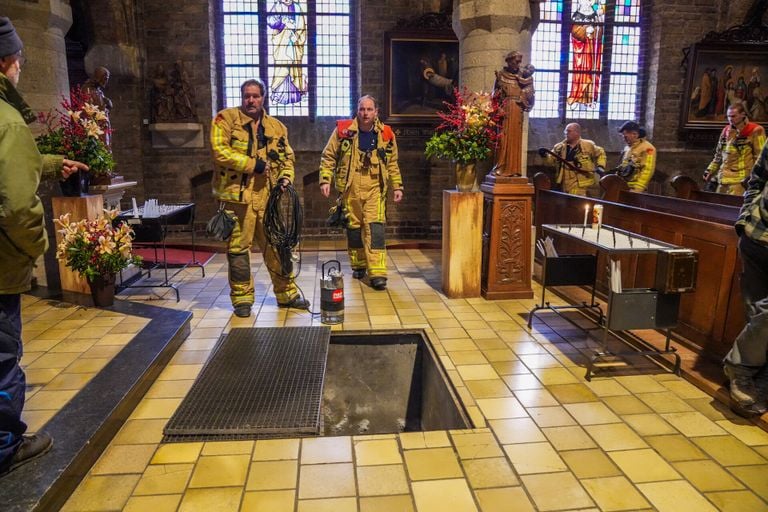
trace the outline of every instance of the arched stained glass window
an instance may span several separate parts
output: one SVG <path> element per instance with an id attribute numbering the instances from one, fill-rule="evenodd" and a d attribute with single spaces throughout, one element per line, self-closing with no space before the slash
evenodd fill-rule
<path id="1" fill-rule="evenodd" d="M 341 117 L 348 116 L 353 106 L 352 101 L 356 90 L 355 55 L 352 30 L 354 23 L 354 0 L 221 0 L 219 7 L 219 65 L 222 106 L 230 107 L 240 105 L 240 84 L 250 78 L 262 78 L 268 89 L 269 112 L 275 116 Z"/>
<path id="2" fill-rule="evenodd" d="M 547 0 L 540 3 L 540 22 L 533 36 L 532 62 L 536 69 L 536 102 L 530 117 L 542 118 L 599 119 L 619 120 L 639 118 L 641 102 L 638 87 L 641 70 L 641 0 Z"/>

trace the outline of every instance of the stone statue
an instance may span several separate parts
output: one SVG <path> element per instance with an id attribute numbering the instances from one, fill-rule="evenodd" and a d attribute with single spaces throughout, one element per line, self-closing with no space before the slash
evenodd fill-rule
<path id="1" fill-rule="evenodd" d="M 110 71 L 106 68 L 101 66 L 96 68 L 91 76 L 81 86 L 82 91 L 87 94 L 90 102 L 100 108 L 105 113 L 106 117 L 105 125 L 107 129 L 101 137 L 104 143 L 111 149 L 111 125 L 109 117 L 113 106 L 112 101 L 105 95 L 104 91 L 110 79 Z"/>
<path id="2" fill-rule="evenodd" d="M 152 80 L 153 86 L 150 92 L 150 99 L 152 114 L 152 119 L 154 123 L 197 121 L 197 117 L 194 90 L 190 83 L 186 72 L 181 61 L 177 61 L 170 72 L 166 73 L 164 66 L 161 64 L 156 67 Z"/>
<path id="3" fill-rule="evenodd" d="M 502 70 L 496 72 L 496 81 L 494 87 L 494 95 L 504 109 L 504 116 L 495 163 L 492 173 L 498 176 L 516 176 L 522 174 L 521 164 L 522 160 L 522 135 L 524 112 L 528 112 L 534 105 L 535 95 L 533 74 L 536 70 L 531 64 L 521 67 L 523 56 L 519 51 L 512 51 L 505 57 L 506 65 Z"/>

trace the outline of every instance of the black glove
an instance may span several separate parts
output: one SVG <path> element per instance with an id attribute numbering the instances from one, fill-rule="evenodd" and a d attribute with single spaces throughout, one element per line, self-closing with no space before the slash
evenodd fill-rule
<path id="1" fill-rule="evenodd" d="M 598 175 L 601 176 L 605 175 L 606 174 L 606 170 L 601 166 L 597 166 L 595 170 Z"/>
<path id="2" fill-rule="evenodd" d="M 738 236 L 740 237 L 744 235 L 744 231 L 745 229 L 744 224 L 738 223 L 734 225 L 734 228 Z"/>
<path id="3" fill-rule="evenodd" d="M 258 159 L 257 158 L 255 166 L 254 171 L 257 174 L 263 174 L 266 168 L 266 163 L 264 160 Z"/>
<path id="4" fill-rule="evenodd" d="M 542 157 L 546 157 L 548 154 L 548 149 L 542 147 L 538 149 L 538 154 Z"/>

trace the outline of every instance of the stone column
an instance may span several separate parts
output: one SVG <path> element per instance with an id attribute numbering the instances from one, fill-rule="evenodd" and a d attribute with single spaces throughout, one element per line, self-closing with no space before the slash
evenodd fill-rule
<path id="1" fill-rule="evenodd" d="M 85 63 L 86 71 L 90 77 L 98 66 L 106 66 L 112 75 L 117 76 L 137 78 L 140 76 L 140 54 L 138 46 L 139 35 L 137 21 L 136 4 L 135 0 L 90 0 L 88 4 L 88 10 L 93 28 L 93 40 L 85 55 Z"/>
<path id="2" fill-rule="evenodd" d="M 10 0 L 4 3 L 4 14 L 9 16 L 24 44 L 24 51 L 27 61 L 21 74 L 18 89 L 30 106 L 35 112 L 48 111 L 58 108 L 62 97 L 69 96 L 69 89 L 65 43 L 64 38 L 72 23 L 72 11 L 68 1 L 58 0 L 41 0 L 33 2 L 26 0 Z M 47 286 L 51 289 L 59 289 L 60 283 L 58 264 L 55 258 L 55 246 L 54 242 L 55 228 L 52 222 L 45 222 L 51 246 L 38 263 L 33 274 L 38 284 Z M 46 220 L 53 217 L 51 197 L 59 193 L 58 184 L 54 181 L 43 181 L 40 185 L 39 192 L 45 211 Z M 30 128 L 36 133 L 40 126 L 33 124 Z"/>
<path id="3" fill-rule="evenodd" d="M 529 0 L 454 0 L 452 25 L 460 43 L 460 86 L 473 91 L 493 91 L 496 70 L 501 70 L 505 65 L 504 57 L 512 50 L 517 50 L 524 54 L 524 63 L 530 62 L 531 50 L 531 12 Z M 523 125 L 521 147 L 527 148 L 528 117 L 526 114 Z M 522 152 L 521 170 L 525 173 L 527 162 L 527 150 Z"/>

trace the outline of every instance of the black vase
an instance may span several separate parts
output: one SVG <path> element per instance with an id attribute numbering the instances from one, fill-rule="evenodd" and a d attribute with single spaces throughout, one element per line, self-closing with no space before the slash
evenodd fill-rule
<path id="1" fill-rule="evenodd" d="M 106 276 L 98 275 L 91 279 L 87 279 L 90 286 L 92 299 L 95 307 L 108 307 L 113 305 L 114 301 L 116 276 L 112 274 Z"/>
<path id="2" fill-rule="evenodd" d="M 89 187 L 89 172 L 79 171 L 72 174 L 66 179 L 59 182 L 61 190 L 63 196 L 68 197 L 78 197 L 87 195 Z"/>

